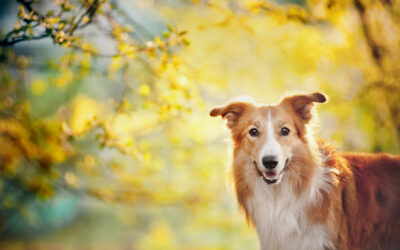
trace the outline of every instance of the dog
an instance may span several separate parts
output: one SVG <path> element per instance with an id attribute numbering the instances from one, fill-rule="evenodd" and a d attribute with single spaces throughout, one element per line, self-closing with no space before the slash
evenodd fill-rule
<path id="1" fill-rule="evenodd" d="M 322 140 L 314 138 L 311 132 L 312 119 L 315 114 L 315 104 L 327 102 L 327 98 L 324 94 L 316 92 L 309 94 L 302 94 L 285 97 L 277 105 L 259 105 L 254 103 L 238 101 L 225 106 L 212 109 L 210 113 L 212 117 L 220 116 L 225 119 L 233 141 L 233 180 L 238 202 L 245 214 L 248 222 L 256 228 L 261 250 L 312 250 L 322 249 L 359 250 L 400 249 L 400 157 L 384 153 L 372 153 L 338 152 L 330 145 Z"/>

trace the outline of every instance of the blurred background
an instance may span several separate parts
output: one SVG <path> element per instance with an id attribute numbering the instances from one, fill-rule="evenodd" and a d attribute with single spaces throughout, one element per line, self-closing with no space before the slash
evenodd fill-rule
<path id="1" fill-rule="evenodd" d="M 229 133 L 220 119 L 210 118 L 207 114 L 212 107 L 226 103 L 231 98 L 242 95 L 252 96 L 257 102 L 277 102 L 283 95 L 297 91 L 322 91 L 330 97 L 329 103 L 319 106 L 319 125 L 315 133 L 331 142 L 340 150 L 400 153 L 400 32 L 400 3 L 396 1 L 333 0 L 329 1 L 299 0 L 196 0 L 2 0 L 0 7 L 0 249 L 257 249 L 256 233 L 247 226 L 244 217 L 238 210 L 229 176 L 230 154 Z"/>

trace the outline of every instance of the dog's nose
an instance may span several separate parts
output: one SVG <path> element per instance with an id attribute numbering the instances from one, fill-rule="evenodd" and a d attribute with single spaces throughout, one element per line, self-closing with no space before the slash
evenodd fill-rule
<path id="1" fill-rule="evenodd" d="M 273 156 L 265 156 L 262 158 L 262 162 L 265 168 L 269 169 L 273 169 L 278 165 L 278 161 L 275 160 L 277 159 Z"/>

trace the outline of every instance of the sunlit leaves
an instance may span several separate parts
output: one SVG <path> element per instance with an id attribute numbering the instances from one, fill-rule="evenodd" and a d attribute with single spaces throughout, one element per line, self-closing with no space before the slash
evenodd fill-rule
<path id="1" fill-rule="evenodd" d="M 118 46 L 118 50 L 121 56 L 122 55 L 127 56 L 129 58 L 133 58 L 135 55 L 135 47 L 129 44 L 125 43 L 120 43 Z"/>
<path id="2" fill-rule="evenodd" d="M 58 17 L 48 16 L 50 17 L 45 18 L 45 21 L 46 25 L 45 23 L 46 28 L 50 28 L 55 25 L 59 23 L 61 19 Z"/>
<path id="3" fill-rule="evenodd" d="M 66 12 L 71 11 L 73 9 L 73 5 L 68 2 L 70 1 L 65 0 L 63 1 L 61 1 L 60 4 L 61 9 Z"/>
<path id="4" fill-rule="evenodd" d="M 45 81 L 41 79 L 36 79 L 38 80 L 33 81 L 31 85 L 32 92 L 36 95 L 41 95 L 45 93 L 47 86 L 45 85 L 47 85 Z"/>
<path id="5" fill-rule="evenodd" d="M 67 184 L 68 185 L 72 187 L 77 187 L 78 184 L 76 175 L 72 172 L 69 171 L 65 173 L 64 176 L 65 181 Z"/>
<path id="6" fill-rule="evenodd" d="M 88 130 L 96 123 L 95 119 L 100 116 L 100 112 L 104 114 L 104 108 L 101 104 L 90 98 L 85 96 L 78 96 L 74 101 L 72 108 L 72 116 L 70 121 L 72 130 L 75 134 L 80 134 Z"/>
<path id="7" fill-rule="evenodd" d="M 111 76 L 115 75 L 118 71 L 123 65 L 124 64 L 124 60 L 119 56 L 114 56 L 111 60 L 111 61 L 108 65 L 108 75 Z"/>
<path id="8" fill-rule="evenodd" d="M 168 226 L 168 224 L 162 222 L 158 222 L 157 224 L 152 225 L 150 231 L 146 237 L 142 240 L 140 246 L 138 247 L 145 249 L 176 249 L 177 247 L 174 237 L 174 233 L 172 229 Z"/>
<path id="9" fill-rule="evenodd" d="M 143 84 L 138 88 L 138 92 L 141 96 L 145 97 L 149 95 L 151 90 L 149 86 L 150 85 L 144 84 Z"/>

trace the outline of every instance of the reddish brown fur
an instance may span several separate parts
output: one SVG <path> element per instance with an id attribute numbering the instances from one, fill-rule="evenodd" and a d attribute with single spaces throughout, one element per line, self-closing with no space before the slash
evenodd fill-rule
<path id="1" fill-rule="evenodd" d="M 400 157 L 384 154 L 351 153 L 353 152 L 338 153 L 329 145 L 320 139 L 316 143 L 308 137 L 307 129 L 312 116 L 311 108 L 314 102 L 325 102 L 325 96 L 318 93 L 307 95 L 299 95 L 285 98 L 277 106 L 262 106 L 258 107 L 250 103 L 238 102 L 211 111 L 210 115 L 215 116 L 220 115 L 228 120 L 228 125 L 231 130 L 234 143 L 234 158 L 233 169 L 234 181 L 238 202 L 244 210 L 247 218 L 249 216 L 245 206 L 247 198 L 252 196 L 252 190 L 246 180 L 245 171 L 254 171 L 256 175 L 257 169 L 249 170 L 242 167 L 248 163 L 249 156 L 259 151 L 260 144 L 247 138 L 248 126 L 257 126 L 257 122 L 265 118 L 267 110 L 271 109 L 271 115 L 280 121 L 284 121 L 290 128 L 296 132 L 296 137 L 286 138 L 280 138 L 279 143 L 291 148 L 295 155 L 302 155 L 299 159 L 293 160 L 287 170 L 290 184 L 296 194 L 301 195 L 310 185 L 315 170 L 319 163 L 317 155 L 321 154 L 325 157 L 324 167 L 331 169 L 329 178 L 332 182 L 329 191 L 322 191 L 322 197 L 319 202 L 310 205 L 307 209 L 308 218 L 311 222 L 324 225 L 336 249 L 400 249 Z M 265 136 L 262 126 L 258 124 L 262 136 Z"/>

